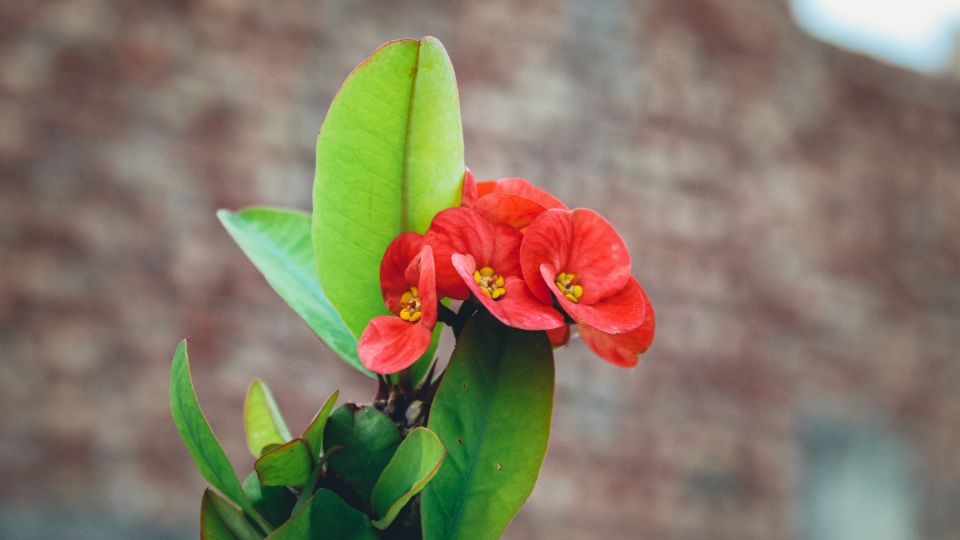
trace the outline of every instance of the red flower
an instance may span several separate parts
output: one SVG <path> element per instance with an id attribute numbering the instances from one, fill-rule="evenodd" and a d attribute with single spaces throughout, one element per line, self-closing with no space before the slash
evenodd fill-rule
<path id="1" fill-rule="evenodd" d="M 620 367 L 632 367 L 637 364 L 639 355 L 648 349 L 654 337 L 655 323 L 654 311 L 645 293 L 643 293 L 646 311 L 643 323 L 635 329 L 624 333 L 614 334 L 609 334 L 583 324 L 579 325 L 580 334 L 586 344 L 600 357 Z"/>
<path id="2" fill-rule="evenodd" d="M 548 330 L 547 333 L 551 346 L 555 348 L 565 345 L 569 341 L 571 332 L 569 325 L 566 324 L 561 327 L 554 329 Z"/>
<path id="3" fill-rule="evenodd" d="M 431 343 L 437 316 L 436 274 L 432 249 L 424 244 L 422 236 L 413 232 L 400 234 L 388 247 L 381 263 L 381 290 L 386 307 L 397 316 L 379 316 L 372 319 L 365 329 L 358 343 L 358 354 L 364 366 L 377 373 L 388 374 L 407 368 L 423 355 Z"/>
<path id="4" fill-rule="evenodd" d="M 522 272 L 528 287 L 543 302 L 549 301 L 554 297 L 559 304 L 581 327 L 581 333 L 596 352 L 606 359 L 619 365 L 624 365 L 623 358 L 610 352 L 613 348 L 597 337 L 597 333 L 620 335 L 616 351 L 623 347 L 637 349 L 637 343 L 620 344 L 625 340 L 634 339 L 622 335 L 641 327 L 645 320 L 649 302 L 638 282 L 630 276 L 630 256 L 622 239 L 610 224 L 597 213 L 586 209 L 567 210 L 551 209 L 543 213 L 526 229 L 520 253 Z"/>
<path id="5" fill-rule="evenodd" d="M 472 207 L 491 222 L 509 225 L 517 229 L 522 230 L 544 211 L 551 208 L 568 208 L 561 201 L 522 178 L 507 178 L 494 181 L 487 181 L 476 183 L 473 174 L 467 168 L 463 183 L 462 206 Z"/>
<path id="6" fill-rule="evenodd" d="M 424 238 L 424 243 L 432 248 L 437 262 L 436 275 L 438 295 L 467 300 L 471 293 L 496 317 L 507 325 L 528 330 L 543 330 L 557 328 L 565 324 L 562 315 L 551 307 L 551 303 L 544 304 L 531 294 L 523 279 L 519 262 L 519 254 L 522 237 L 520 232 L 506 225 L 490 222 L 473 209 L 461 207 L 444 210 L 437 214 Z"/>

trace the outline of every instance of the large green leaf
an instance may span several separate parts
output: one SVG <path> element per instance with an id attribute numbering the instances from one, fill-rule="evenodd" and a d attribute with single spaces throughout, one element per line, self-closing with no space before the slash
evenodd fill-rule
<path id="1" fill-rule="evenodd" d="M 374 533 L 366 516 L 361 512 L 345 503 L 337 494 L 325 489 L 320 489 L 310 499 L 307 504 L 293 515 L 289 521 L 268 536 L 269 540 L 374 540 L 378 537 Z"/>
<path id="2" fill-rule="evenodd" d="M 302 439 L 294 439 L 284 444 L 271 450 L 255 461 L 255 469 L 262 486 L 286 486 L 297 487 L 304 486 L 310 478 L 313 463 L 308 447 Z"/>
<path id="3" fill-rule="evenodd" d="M 328 463 L 352 486 L 363 501 L 368 501 L 374 485 L 400 444 L 400 435 L 396 426 L 390 418 L 383 413 L 369 406 L 358 407 L 349 403 L 335 410 L 328 420 L 324 435 L 325 452 L 336 446 L 343 446 L 340 450 L 330 456 Z"/>
<path id="4" fill-rule="evenodd" d="M 420 495 L 424 538 L 469 539 L 498 538 L 523 504 L 533 488 L 547 448 L 552 407 L 554 370 L 551 348 L 544 332 L 527 332 L 506 327 L 484 312 L 474 317 L 463 330 L 431 409 L 428 427 L 438 435 L 448 453 L 439 471 Z"/>
<path id="5" fill-rule="evenodd" d="M 380 518 L 372 523 L 376 528 L 385 529 L 390 525 L 407 502 L 423 488 L 437 472 L 445 456 L 445 450 L 438 437 L 427 428 L 419 427 L 409 432 L 380 476 L 371 494 L 371 505 L 374 515 Z"/>
<path id="6" fill-rule="evenodd" d="M 315 461 L 318 458 L 322 449 L 323 439 L 323 435 L 327 421 L 339 396 L 339 389 L 329 396 L 303 433 L 302 438 L 309 448 L 311 456 Z"/>
<path id="7" fill-rule="evenodd" d="M 348 330 L 340 316 L 328 300 L 317 278 L 316 264 L 311 237 L 311 220 L 309 215 L 299 211 L 265 208 L 246 208 L 238 212 L 219 210 L 217 215 L 223 225 L 248 257 L 265 277 L 271 286 L 320 338 L 324 340 L 338 355 L 354 367 L 371 377 L 376 376 L 363 367 L 357 355 L 357 338 Z"/>
<path id="8" fill-rule="evenodd" d="M 264 448 L 271 445 L 280 445 L 290 440 L 291 436 L 272 395 L 265 383 L 258 379 L 254 379 L 249 387 L 244 406 L 244 425 L 248 448 L 254 458 L 259 458 L 263 453 Z"/>
<path id="9" fill-rule="evenodd" d="M 418 40 L 397 40 L 384 45 L 350 74 L 332 103 L 318 136 L 315 185 L 313 192 L 313 237 L 321 285 L 354 336 L 359 337 L 370 318 L 387 313 L 380 295 L 379 264 L 387 246 L 401 231 L 424 232 L 437 211 L 459 204 L 460 186 L 464 170 L 462 133 L 456 83 L 452 66 L 441 43 L 429 37 Z"/>
<path id="10" fill-rule="evenodd" d="M 228 502 L 208 489 L 204 493 L 201 505 L 201 540 L 261 540 L 265 537 L 235 508 Z"/>
<path id="11" fill-rule="evenodd" d="M 247 476 L 242 486 L 253 507 L 270 523 L 275 526 L 279 526 L 290 517 L 292 508 L 296 502 L 296 498 L 290 490 L 285 487 L 261 486 L 256 471 Z"/>
<path id="12" fill-rule="evenodd" d="M 238 478 L 204 416 L 199 406 L 190 374 L 186 340 L 182 340 L 179 345 L 174 356 L 171 371 L 170 388 L 171 411 L 176 426 L 199 471 L 207 481 L 248 514 L 254 517 L 261 526 L 269 527 L 262 518 L 257 514 L 243 491 Z"/>

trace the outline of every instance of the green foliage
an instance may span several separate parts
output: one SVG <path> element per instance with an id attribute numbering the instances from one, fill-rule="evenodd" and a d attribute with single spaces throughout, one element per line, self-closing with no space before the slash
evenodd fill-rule
<path id="1" fill-rule="evenodd" d="M 254 379 L 249 387 L 244 406 L 244 426 L 249 450 L 254 458 L 259 458 L 264 452 L 264 448 L 273 445 L 281 445 L 291 438 L 289 431 L 268 387 L 260 379 Z"/>
<path id="2" fill-rule="evenodd" d="M 217 540 L 373 539 L 411 533 L 403 509 L 419 494 L 424 539 L 498 538 L 531 493 L 546 451 L 553 396 L 554 366 L 546 334 L 509 329 L 481 310 L 465 326 L 431 407 L 428 427 L 415 427 L 403 438 L 393 419 L 373 407 L 348 404 L 335 409 L 339 390 L 327 399 L 299 438 L 292 438 L 268 387 L 258 379 L 251 383 L 244 406 L 244 428 L 255 471 L 241 484 L 200 409 L 191 379 L 185 341 L 180 343 L 173 360 L 170 384 L 171 409 L 176 426 L 201 474 L 223 497 L 207 489 L 201 504 L 201 538 Z M 438 40 L 398 40 L 384 45 L 350 74 L 332 103 L 318 137 L 312 214 L 263 207 L 217 213 L 225 228 L 273 288 L 328 345 L 349 364 L 372 378 L 357 357 L 357 340 L 372 317 L 387 313 L 380 292 L 379 266 L 386 247 L 401 231 L 424 232 L 437 211 L 459 204 L 464 165 L 457 85 L 449 58 Z M 420 381 L 430 366 L 441 329 L 438 324 L 430 350 L 409 370 L 391 379 L 406 385 Z M 430 389 L 404 398 L 430 400 Z"/>
<path id="3" fill-rule="evenodd" d="M 348 330 L 340 316 L 327 298 L 317 277 L 316 264 L 311 237 L 311 219 L 308 214 L 296 211 L 267 208 L 249 208 L 236 212 L 221 210 L 216 213 L 222 224 L 276 292 L 299 314 L 309 327 L 349 364 L 370 377 L 375 375 L 363 367 L 357 355 L 357 338 Z"/>
<path id="4" fill-rule="evenodd" d="M 330 395 L 313 418 L 301 437 L 307 445 L 310 451 L 311 457 L 316 461 L 323 447 L 323 435 L 327 421 L 339 396 L 339 389 Z"/>
<path id="5" fill-rule="evenodd" d="M 380 294 L 379 265 L 388 244 L 402 231 L 424 232 L 436 212 L 458 204 L 464 167 L 462 135 L 456 81 L 448 56 L 439 41 L 430 37 L 419 40 L 397 40 L 384 45 L 350 74 L 331 105 L 318 136 L 312 234 L 321 284 L 353 335 L 358 338 L 371 317 L 387 313 Z"/>
<path id="6" fill-rule="evenodd" d="M 371 504 L 373 514 L 381 517 L 372 523 L 376 528 L 385 529 L 390 525 L 407 502 L 423 488 L 437 472 L 445 456 L 446 452 L 438 437 L 427 428 L 419 427 L 409 432 L 380 476 L 372 491 Z"/>
<path id="7" fill-rule="evenodd" d="M 238 478 L 204 416 L 198 403 L 190 374 L 186 340 L 182 340 L 174 356 L 171 372 L 170 387 L 171 412 L 176 426 L 198 469 L 206 480 L 249 515 L 254 517 L 261 526 L 267 525 L 254 510 L 242 489 Z"/>
<path id="8" fill-rule="evenodd" d="M 487 314 L 479 313 L 466 326 L 461 335 L 431 409 L 428 427 L 438 435 L 448 454 L 438 473 L 422 492 L 421 507 L 424 538 L 467 539 L 498 538 L 532 491 L 547 448 L 553 395 L 554 369 L 551 349 L 545 333 L 520 331 L 506 327 Z"/>
<path id="9" fill-rule="evenodd" d="M 271 525 L 279 526 L 289 518 L 296 499 L 291 491 L 285 487 L 261 486 L 257 474 L 253 472 L 247 476 L 242 485 L 243 489 L 255 510 L 263 516 Z"/>
<path id="10" fill-rule="evenodd" d="M 371 407 L 348 404 L 337 409 L 329 418 L 324 436 L 325 453 L 336 446 L 342 446 L 340 450 L 330 456 L 328 463 L 351 485 L 363 501 L 368 501 L 374 485 L 400 444 L 400 433 L 391 419 L 381 412 Z"/>
<path id="11" fill-rule="evenodd" d="M 201 540 L 261 540 L 265 537 L 251 525 L 239 510 L 235 508 L 228 502 L 208 489 L 204 493 L 201 504 L 201 515 L 200 520 Z"/>
<path id="12" fill-rule="evenodd" d="M 365 540 L 377 538 L 370 525 L 368 518 L 361 512 L 345 503 L 337 494 L 325 489 L 321 489 L 311 497 L 307 504 L 295 513 L 288 522 L 268 536 L 268 540 Z"/>
<path id="13" fill-rule="evenodd" d="M 300 439 L 294 439 L 266 453 L 255 462 L 255 470 L 262 486 L 283 486 L 300 487 L 305 485 L 309 479 L 313 468 L 313 463 L 308 446 Z"/>

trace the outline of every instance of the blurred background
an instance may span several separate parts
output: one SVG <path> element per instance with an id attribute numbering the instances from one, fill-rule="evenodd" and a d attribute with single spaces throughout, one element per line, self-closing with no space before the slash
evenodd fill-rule
<path id="1" fill-rule="evenodd" d="M 395 37 L 439 36 L 449 51 L 460 83 L 467 162 L 480 178 L 526 176 L 572 205 L 594 208 L 609 218 L 624 236 L 658 314 L 658 338 L 635 370 L 621 370 L 601 362 L 578 341 L 557 352 L 558 384 L 551 445 L 536 490 L 505 535 L 512 539 L 960 539 L 960 73 L 957 1 L 746 0 L 315 2 L 49 0 L 0 4 L 0 486 L 0 538 L 195 538 L 203 486 L 169 418 L 168 367 L 178 339 L 192 335 L 190 354 L 201 403 L 240 474 L 251 470 L 240 419 L 246 386 L 255 375 L 269 382 L 291 426 L 304 426 L 329 392 L 340 387 L 348 401 L 369 401 L 374 384 L 337 360 L 268 286 L 216 221 L 214 210 L 260 203 L 309 209 L 315 138 L 330 100 L 347 73 L 379 44 Z"/>

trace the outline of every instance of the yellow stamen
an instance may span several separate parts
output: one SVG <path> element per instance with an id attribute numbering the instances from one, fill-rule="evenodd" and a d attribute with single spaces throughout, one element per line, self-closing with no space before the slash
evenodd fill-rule
<path id="1" fill-rule="evenodd" d="M 555 280 L 555 284 L 564 297 L 574 303 L 578 303 L 583 294 L 583 288 L 580 284 L 575 284 L 576 274 L 561 272 L 556 275 Z"/>
<path id="2" fill-rule="evenodd" d="M 479 286 L 484 295 L 496 300 L 504 296 L 506 292 L 504 288 L 505 281 L 503 277 L 496 273 L 492 268 L 487 266 L 475 271 L 473 275 L 475 281 Z"/>
<path id="3" fill-rule="evenodd" d="M 419 291 L 416 287 L 412 287 L 409 291 L 402 294 L 400 301 L 400 308 L 399 316 L 402 320 L 416 323 L 423 317 L 420 309 L 421 303 L 418 295 Z"/>

